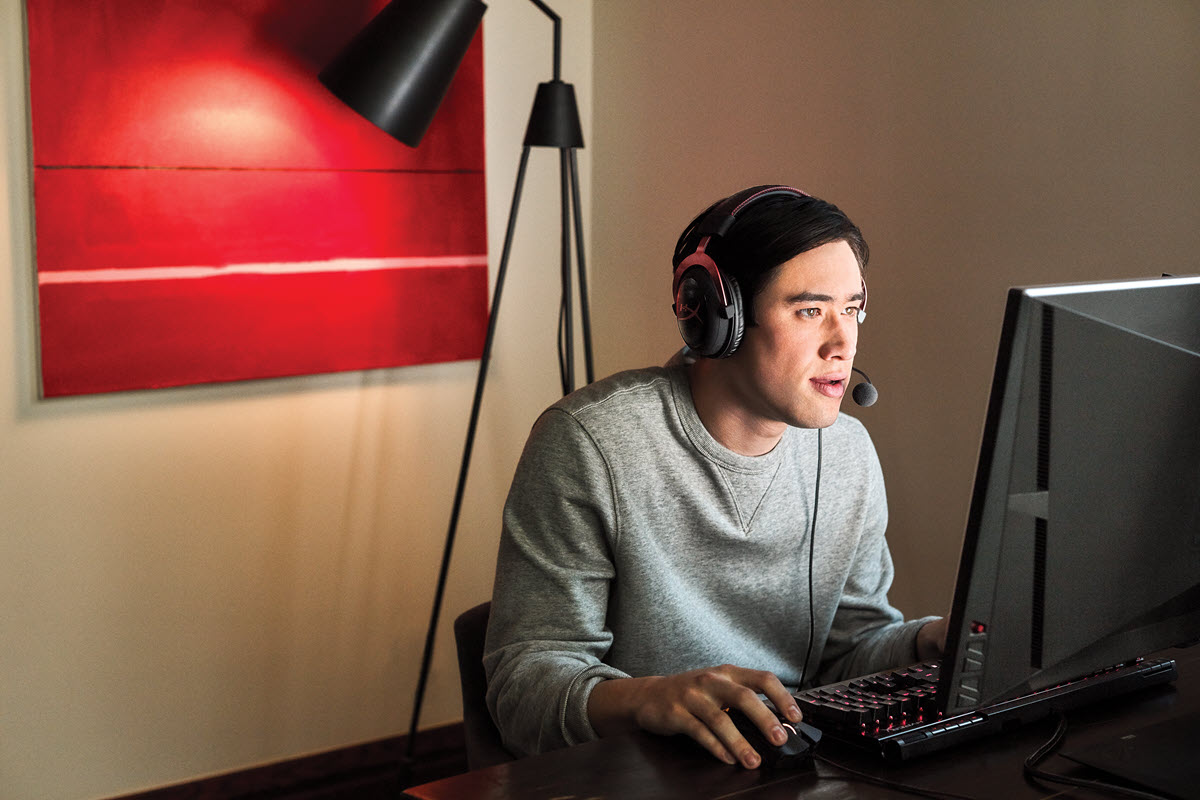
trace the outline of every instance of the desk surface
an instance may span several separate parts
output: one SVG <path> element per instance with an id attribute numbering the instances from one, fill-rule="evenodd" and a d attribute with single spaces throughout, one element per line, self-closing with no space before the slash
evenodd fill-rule
<path id="1" fill-rule="evenodd" d="M 985 800 L 1015 800 L 1050 797 L 1099 798 L 1111 796 L 1055 784 L 1040 785 L 1026 780 L 1021 769 L 1025 759 L 1052 736 L 1056 723 L 1047 720 L 904 763 L 890 764 L 830 740 L 823 742 L 814 771 L 786 772 L 751 771 L 721 764 L 688 739 L 641 734 L 613 737 L 409 788 L 405 796 L 414 800 L 459 800 L 466 797 L 493 800 L 622 800 L 685 798 L 689 800 L 779 800 L 801 797 L 834 800 L 845 798 L 897 798 L 911 795 L 858 780 L 834 764 L 840 764 L 889 781 Z M 1200 648 L 1164 652 L 1178 662 L 1179 678 L 1175 683 L 1148 689 L 1069 713 L 1065 746 L 1084 747 L 1158 722 L 1200 712 Z M 1102 776 L 1055 754 L 1041 765 L 1049 772 L 1093 779 Z"/>

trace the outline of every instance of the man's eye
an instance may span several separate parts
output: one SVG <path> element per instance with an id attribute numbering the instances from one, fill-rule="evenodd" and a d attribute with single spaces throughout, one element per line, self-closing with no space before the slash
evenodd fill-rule
<path id="1" fill-rule="evenodd" d="M 845 316 L 852 316 L 857 317 L 862 308 L 858 306 L 852 306 L 846 308 L 844 312 Z"/>
<path id="2" fill-rule="evenodd" d="M 820 309 L 816 308 L 803 308 L 798 310 L 798 314 L 804 318 L 813 319 L 818 318 L 820 314 Z"/>

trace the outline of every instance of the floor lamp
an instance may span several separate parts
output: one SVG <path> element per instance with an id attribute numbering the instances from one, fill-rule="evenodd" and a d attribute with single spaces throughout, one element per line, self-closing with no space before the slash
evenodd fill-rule
<path id="1" fill-rule="evenodd" d="M 350 107 L 405 144 L 416 147 L 431 122 L 478 27 L 486 7 L 480 0 L 395 0 L 383 9 L 319 75 L 319 80 Z M 574 389 L 574 337 L 571 244 L 575 245 L 586 379 L 589 384 L 594 378 L 576 150 L 584 145 L 573 85 L 561 81 L 561 19 L 541 0 L 529 0 L 553 21 L 553 79 L 538 85 L 523 143 L 478 373 L 469 424 L 425 642 L 405 753 L 405 780 L 410 777 L 419 722 L 481 404 L 528 160 L 532 147 L 551 147 L 559 150 L 561 205 L 561 294 L 558 335 L 559 367 L 564 396 Z"/>

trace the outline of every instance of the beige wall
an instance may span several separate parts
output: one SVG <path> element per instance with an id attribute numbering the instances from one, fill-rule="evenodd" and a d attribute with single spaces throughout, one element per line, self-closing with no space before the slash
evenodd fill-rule
<path id="1" fill-rule="evenodd" d="M 582 152 L 599 373 L 661 360 L 677 345 L 667 299 L 667 258 L 679 228 L 709 200 L 755 182 L 788 181 L 839 203 L 862 225 L 872 246 L 871 311 L 858 360 L 882 389 L 879 406 L 858 412 L 877 440 L 889 483 L 899 606 L 913 614 L 941 609 L 951 583 L 1006 286 L 1021 283 L 1193 271 L 1200 238 L 1200 165 L 1195 132 L 1200 116 L 1200 11 L 1194 3 L 855 3 L 563 0 L 566 78 L 580 91 L 588 148 Z M 43 402 L 35 401 L 27 104 L 19 0 L 0 0 L 1 125 L 5 136 L 0 213 L 0 309 L 11 310 L 0 334 L 0 526 L 0 795 L 12 799 L 101 797 L 400 733 L 405 727 L 475 377 L 474 363 Z M 557 161 L 551 154 L 533 154 L 447 605 L 449 614 L 489 595 L 498 509 L 528 424 L 556 394 L 553 334 L 557 287 Z M 549 23 L 529 5 L 494 1 L 486 20 L 489 225 L 494 276 L 533 83 L 548 77 Z M 446 620 L 424 720 L 432 724 L 458 718 L 457 680 Z"/>
<path id="2" fill-rule="evenodd" d="M 710 201 L 753 183 L 788 182 L 837 203 L 861 225 L 871 247 L 869 320 L 862 330 L 858 363 L 879 387 L 881 399 L 872 409 L 847 408 L 865 422 L 877 443 L 890 492 L 890 539 L 898 571 L 892 599 L 909 614 L 939 613 L 949 605 L 1007 286 L 1200 270 L 1200 6 L 1193 2 L 806 2 L 787 0 L 658 2 L 606 0 L 595 7 L 594 263 L 604 365 L 633 364 L 659 358 L 677 342 L 669 312 L 669 257 L 680 228 Z M 1169 376 L 1113 376 L 1145 381 L 1149 390 Z"/>
<path id="3" fill-rule="evenodd" d="M 0 124 L 5 142 L 0 171 L 0 541 L 0 797 L 11 800 L 105 797 L 407 732 L 418 665 L 479 362 L 40 402 L 36 390 L 28 121 L 22 3 L 0 0 Z M 513 258 L 423 722 L 430 726 L 460 719 L 457 671 L 449 623 L 453 615 L 490 595 L 500 505 L 528 425 L 559 394 L 555 352 L 558 248 L 558 187 L 557 154 L 533 152 Z M 485 18 L 487 179 L 491 273 L 495 274 L 535 83 L 552 77 L 551 22 L 529 3 L 493 2 Z M 564 79 L 575 83 L 590 142 L 591 2 L 574 0 L 563 9 Z M 590 150 L 580 154 L 587 197 Z"/>

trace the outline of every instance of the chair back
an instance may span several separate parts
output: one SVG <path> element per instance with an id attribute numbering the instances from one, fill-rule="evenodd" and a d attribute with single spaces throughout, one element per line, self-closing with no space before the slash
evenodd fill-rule
<path id="1" fill-rule="evenodd" d="M 457 649 L 462 693 L 462 701 L 468 765 L 472 770 L 514 760 L 513 756 L 503 747 L 500 733 L 492 719 L 486 703 L 487 681 L 482 661 L 491 604 L 489 600 L 461 613 L 454 622 L 454 632 Z"/>

